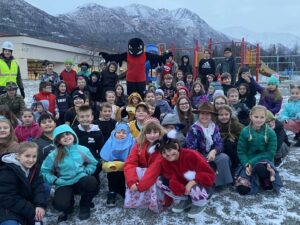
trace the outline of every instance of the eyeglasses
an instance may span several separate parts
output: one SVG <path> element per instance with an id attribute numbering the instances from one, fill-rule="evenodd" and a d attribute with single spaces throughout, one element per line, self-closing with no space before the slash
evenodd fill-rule
<path id="1" fill-rule="evenodd" d="M 181 106 L 185 105 L 189 105 L 189 103 L 187 102 L 183 103 L 178 104 Z"/>
<path id="2" fill-rule="evenodd" d="M 225 105 L 225 102 L 215 102 L 215 105 Z"/>

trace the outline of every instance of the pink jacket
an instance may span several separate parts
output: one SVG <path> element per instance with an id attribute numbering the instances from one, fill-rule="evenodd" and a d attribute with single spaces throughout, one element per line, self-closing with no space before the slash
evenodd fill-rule
<path id="1" fill-rule="evenodd" d="M 38 137 L 42 134 L 42 130 L 36 122 L 33 123 L 33 124 L 29 126 L 19 125 L 15 128 L 15 134 L 18 139 L 18 142 L 30 141 L 33 139 Z"/>

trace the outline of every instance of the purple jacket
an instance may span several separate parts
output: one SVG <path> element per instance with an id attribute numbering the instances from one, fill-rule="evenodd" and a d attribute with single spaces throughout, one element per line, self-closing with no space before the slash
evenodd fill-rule
<path id="1" fill-rule="evenodd" d="M 192 149 L 196 150 L 202 154 L 202 155 L 207 156 L 208 152 L 206 150 L 206 141 L 202 128 L 195 122 L 190 128 L 187 134 L 186 141 L 186 147 Z M 212 136 L 213 144 L 211 147 L 210 152 L 213 148 L 217 150 L 217 154 L 223 152 L 223 140 L 221 137 L 218 126 L 216 124 L 214 132 Z"/>
<path id="2" fill-rule="evenodd" d="M 192 96 L 190 97 L 193 110 L 194 109 L 198 109 L 199 105 L 200 105 L 205 102 L 208 102 L 208 98 L 207 95 L 203 94 L 205 95 L 198 95 Z"/>
<path id="3" fill-rule="evenodd" d="M 278 101 L 279 100 L 275 101 L 275 99 L 274 92 L 267 90 L 268 91 L 268 95 L 267 96 L 263 96 L 262 94 L 266 89 L 261 86 L 253 79 L 251 79 L 251 83 L 255 85 L 256 89 L 261 95 L 259 102 L 259 105 L 263 105 L 264 106 L 275 115 L 276 114 L 280 111 L 282 103 L 282 99 Z"/>

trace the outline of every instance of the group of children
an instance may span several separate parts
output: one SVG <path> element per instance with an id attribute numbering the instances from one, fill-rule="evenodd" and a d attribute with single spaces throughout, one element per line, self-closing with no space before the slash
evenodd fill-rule
<path id="1" fill-rule="evenodd" d="M 93 73 L 76 78 L 77 85 L 70 88 L 67 81 L 59 80 L 54 84 L 50 78 L 40 83 L 39 92 L 34 95 L 34 102 L 30 110 L 20 103 L 22 110 L 19 115 L 14 115 L 10 109 L 11 103 L 0 107 L 0 184 L 0 225 L 32 224 L 43 220 L 47 203 L 50 197 L 55 209 L 59 211 L 58 222 L 67 220 L 74 209 L 74 194 L 80 195 L 79 210 L 79 219 L 84 220 L 90 217 L 91 210 L 94 206 L 93 200 L 97 195 L 101 186 L 100 173 L 106 173 L 108 184 L 106 206 L 115 207 L 118 193 L 124 199 L 124 207 L 129 208 L 148 208 L 156 213 L 172 204 L 172 212 L 179 213 L 189 208 L 188 218 L 196 218 L 203 211 L 210 196 L 220 186 L 234 185 L 241 195 L 256 193 L 260 190 L 273 190 L 278 194 L 282 184 L 278 171 L 278 167 L 288 152 L 290 143 L 284 130 L 295 132 L 296 146 L 300 147 L 300 86 L 291 86 L 291 97 L 281 111 L 282 99 L 278 86 L 280 81 L 273 75 L 267 81 L 267 87 L 260 86 L 253 78 L 247 68 L 240 68 L 237 81 L 233 86 L 230 73 L 223 73 L 218 81 L 214 81 L 214 75 L 209 73 L 207 91 L 199 79 L 194 80 L 188 69 L 185 74 L 178 69 L 175 75 L 165 74 L 160 88 L 150 85 L 144 96 L 134 93 L 127 97 L 121 84 L 117 84 L 115 73 L 118 64 L 109 63 L 104 74 Z M 93 97 L 93 93 L 99 93 L 88 84 L 99 82 L 103 82 L 105 92 L 100 99 Z M 6 97 L 10 100 L 19 99 L 16 86 L 8 83 Z M 256 90 L 260 93 L 259 105 L 256 105 Z M 63 78 L 70 69 L 66 68 Z M 49 194 L 54 190 L 54 197 Z"/>

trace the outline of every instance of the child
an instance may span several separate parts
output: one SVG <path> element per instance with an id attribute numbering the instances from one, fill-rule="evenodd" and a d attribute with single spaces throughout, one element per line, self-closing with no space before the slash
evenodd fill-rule
<path id="1" fill-rule="evenodd" d="M 175 74 L 175 80 L 176 82 L 180 81 L 184 82 L 185 78 L 184 74 L 182 70 L 178 70 Z"/>
<path id="2" fill-rule="evenodd" d="M 233 115 L 236 116 L 243 125 L 248 125 L 249 123 L 249 109 L 245 103 L 243 103 L 239 102 L 239 93 L 237 89 L 236 88 L 232 88 L 228 90 L 227 94 L 229 106 L 233 109 Z"/>
<path id="3" fill-rule="evenodd" d="M 119 107 L 115 104 L 116 96 L 114 91 L 107 91 L 105 95 L 105 97 L 106 101 L 112 105 L 112 119 L 116 120 L 117 122 L 121 121 L 121 111 Z"/>
<path id="4" fill-rule="evenodd" d="M 92 200 L 97 192 L 98 184 L 96 178 L 91 175 L 95 172 L 98 162 L 91 153 L 88 148 L 78 144 L 79 140 L 75 133 L 70 126 L 65 124 L 55 128 L 53 135 L 53 142 L 56 148 L 56 149 L 49 154 L 44 161 L 41 168 L 41 171 L 45 181 L 51 185 L 55 185 L 55 190 L 53 202 L 54 208 L 63 213 L 58 216 L 58 222 L 67 220 L 68 215 L 73 211 L 74 199 L 74 191 L 76 190 L 81 196 L 80 202 L 79 219 L 84 220 L 90 218 L 90 208 Z"/>
<path id="5" fill-rule="evenodd" d="M 74 130 L 76 134 L 79 139 L 79 144 L 88 148 L 92 155 L 96 158 L 98 162 L 100 162 L 99 153 L 100 150 L 104 144 L 104 140 L 103 135 L 98 125 L 92 123 L 94 118 L 92 110 L 89 106 L 83 105 L 81 106 L 80 106 L 77 112 L 77 116 L 79 123 L 74 129 Z M 93 175 L 98 180 L 96 181 L 100 182 L 99 178 L 99 174 L 101 171 L 100 163 L 99 163 L 95 172 Z"/>
<path id="6" fill-rule="evenodd" d="M 208 88 L 207 95 L 208 101 L 211 103 L 213 103 L 213 98 L 215 91 L 215 89 L 211 84 Z"/>
<path id="7" fill-rule="evenodd" d="M 172 131 L 170 130 L 175 130 L 176 132 L 176 139 L 179 141 L 180 145 L 180 146 L 184 147 L 186 143 L 185 142 L 185 137 L 183 133 L 182 134 L 182 129 L 185 127 L 180 121 L 177 115 L 169 113 L 170 114 L 166 114 L 166 115 L 163 119 L 161 123 L 161 124 L 167 132 Z"/>
<path id="8" fill-rule="evenodd" d="M 223 90 L 225 96 L 227 96 L 227 92 L 230 88 L 234 88 L 234 85 L 230 83 L 232 82 L 230 73 L 226 72 L 224 73 L 222 73 L 221 78 L 221 82 Z"/>
<path id="9" fill-rule="evenodd" d="M 144 102 L 145 102 L 148 108 L 149 114 L 152 117 L 154 117 L 158 119 L 159 121 L 160 119 L 160 114 L 161 116 L 160 108 L 156 105 L 155 96 L 154 92 L 151 92 L 147 91 L 144 98 Z"/>
<path id="10" fill-rule="evenodd" d="M 274 164 L 277 168 L 281 164 L 283 159 L 285 158 L 289 151 L 290 141 L 289 143 L 288 137 L 284 129 L 284 127 L 282 123 L 274 117 L 274 115 L 269 111 L 267 111 L 266 122 L 270 128 L 274 130 L 276 134 L 277 140 L 277 149 L 276 154 L 274 160 Z"/>
<path id="11" fill-rule="evenodd" d="M 116 199 L 116 194 L 120 194 L 124 199 L 125 195 L 125 179 L 123 169 L 124 171 L 124 163 L 128 156 L 131 150 L 135 143 L 135 139 L 131 135 L 128 125 L 124 123 L 118 123 L 112 133 L 110 137 L 105 144 L 101 150 L 100 155 L 103 161 L 102 167 L 105 172 L 107 172 L 107 176 L 109 191 L 107 195 L 107 207 L 114 207 Z"/>
<path id="12" fill-rule="evenodd" d="M 204 210 L 207 203 L 208 194 L 206 189 L 212 187 L 215 179 L 215 173 L 210 167 L 205 158 L 193 150 L 181 148 L 179 142 L 176 138 L 176 134 L 173 137 L 172 130 L 160 140 L 158 148 L 163 158 L 161 165 L 161 172 L 162 176 L 158 182 L 158 186 L 163 190 L 166 195 L 180 202 L 172 207 L 172 211 L 176 213 L 180 213 L 187 209 L 189 209 L 187 216 L 190 218 L 196 218 Z"/>
<path id="13" fill-rule="evenodd" d="M 188 89 L 184 86 L 181 86 L 177 88 L 177 92 L 176 93 L 172 99 L 171 101 L 173 108 L 176 105 L 178 98 L 183 97 L 181 96 L 188 97 L 189 97 L 189 93 Z"/>
<path id="14" fill-rule="evenodd" d="M 217 112 L 218 112 L 217 124 L 219 127 L 221 136 L 224 142 L 224 153 L 228 155 L 230 157 L 231 163 L 231 167 L 232 175 L 233 175 L 239 164 L 239 159 L 237 155 L 237 145 L 239 136 L 244 126 L 239 122 L 237 118 L 233 116 L 233 112 L 231 108 L 227 105 L 223 105 L 218 108 Z"/>
<path id="15" fill-rule="evenodd" d="M 136 107 L 141 101 L 142 103 L 142 98 L 139 93 L 135 92 L 133 92 L 128 98 L 128 104 L 126 108 L 126 112 L 128 113 L 128 122 L 132 121 L 133 119 L 134 121 L 134 118 Z"/>
<path id="16" fill-rule="evenodd" d="M 241 83 L 240 85 L 239 83 L 238 89 L 240 102 L 245 103 L 250 110 L 253 106 L 257 105 L 256 104 L 256 100 L 255 96 L 250 95 L 249 89 L 249 85 L 246 83 Z"/>
<path id="17" fill-rule="evenodd" d="M 65 68 L 60 74 L 60 79 L 64 81 L 66 85 L 67 93 L 70 94 L 74 91 L 77 85 L 77 76 L 76 71 L 72 69 L 72 67 L 74 64 L 73 60 L 69 59 L 66 59 L 64 63 L 65 64 Z M 58 87 L 59 89 L 59 86 Z"/>
<path id="18" fill-rule="evenodd" d="M 259 106 L 260 105 L 264 106 L 275 115 L 280 111 L 283 99 L 280 92 L 278 88 L 279 82 L 278 78 L 274 75 L 273 75 L 267 79 L 267 88 L 264 88 L 257 83 L 254 79 L 251 79 L 251 82 L 255 85 L 256 89 L 261 95 L 259 102 Z"/>
<path id="19" fill-rule="evenodd" d="M 193 74 L 187 74 L 186 79 L 185 87 L 186 85 L 186 87 L 189 91 L 189 93 L 192 89 L 193 83 Z"/>
<path id="20" fill-rule="evenodd" d="M 219 106 L 228 105 L 229 105 L 228 99 L 227 97 L 223 95 L 220 95 L 215 97 L 213 102 L 214 108 L 216 111 L 221 107 Z"/>
<path id="21" fill-rule="evenodd" d="M 170 74 L 166 74 L 164 77 L 163 84 L 160 89 L 163 90 L 164 94 L 164 98 L 169 104 L 171 107 L 171 101 L 174 96 L 176 92 L 177 91 L 175 87 L 172 86 L 173 80 L 173 76 Z"/>
<path id="22" fill-rule="evenodd" d="M 72 127 L 74 127 L 78 125 L 79 123 L 77 119 L 77 112 L 80 106 L 84 105 L 86 101 L 86 97 L 84 93 L 81 91 L 75 91 L 72 96 L 73 100 L 74 107 L 69 108 L 66 112 L 64 118 L 65 124 L 69 125 Z"/>
<path id="23" fill-rule="evenodd" d="M 160 119 L 164 117 L 167 113 L 171 113 L 173 111 L 169 104 L 168 103 L 164 98 L 164 94 L 163 90 L 159 89 L 157 89 L 155 93 L 155 102 L 157 107 L 159 107 L 160 115 Z"/>
<path id="24" fill-rule="evenodd" d="M 39 173 L 39 169 L 36 165 L 38 153 L 38 146 L 32 142 L 24 142 L 20 144 L 17 152 L 2 156 L 0 164 L 0 180 L 1 184 L 0 193 L 0 207 L 1 211 L 0 216 L 1 220 L 0 221 L 1 224 L 8 224 L 12 225 L 25 224 L 33 225 L 34 224 L 41 224 L 45 214 L 46 202 L 45 194 L 44 193 L 43 180 Z"/>
<path id="25" fill-rule="evenodd" d="M 115 89 L 116 97 L 116 102 L 115 104 L 120 107 L 121 112 L 121 116 L 123 119 L 126 115 L 126 111 L 125 109 L 128 101 L 128 97 L 129 96 L 125 95 L 123 86 L 121 84 L 117 84 Z"/>
<path id="26" fill-rule="evenodd" d="M 67 87 L 65 82 L 64 81 L 60 81 L 57 85 L 56 102 L 58 109 L 59 114 L 58 123 L 60 125 L 65 123 L 64 119 L 65 117 L 65 113 L 67 112 L 71 105 L 70 102 L 70 98 L 67 92 Z"/>
<path id="27" fill-rule="evenodd" d="M 101 72 L 101 74 L 102 80 L 101 78 L 102 84 L 102 100 L 105 100 L 105 97 L 106 91 L 113 91 L 115 88 L 118 81 L 118 77 L 116 71 L 117 73 L 118 66 L 116 62 L 110 62 L 106 70 Z"/>
<path id="28" fill-rule="evenodd" d="M 94 123 L 94 124 L 98 125 L 103 135 L 104 140 L 104 144 L 107 141 L 115 127 L 116 123 L 116 121 L 111 118 L 112 111 L 112 107 L 110 103 L 105 102 L 101 104 L 100 105 L 100 115 L 99 119 L 95 120 Z"/>
<path id="29" fill-rule="evenodd" d="M 35 94 L 33 97 L 32 109 L 35 107 L 37 102 L 43 100 L 48 100 L 49 102 L 49 110 L 52 114 L 52 115 L 56 116 L 57 113 L 58 115 L 58 109 L 56 103 L 56 97 L 53 93 L 52 95 L 52 87 L 50 82 L 46 82 L 42 81 L 39 86 L 39 93 Z"/>
<path id="30" fill-rule="evenodd" d="M 26 109 L 22 111 L 21 116 L 22 125 L 18 125 L 15 129 L 15 134 L 17 138 L 19 143 L 22 142 L 27 141 L 31 141 L 35 138 L 39 137 L 41 135 L 42 131 L 38 124 L 35 121 L 33 111 L 30 109 Z"/>
<path id="31" fill-rule="evenodd" d="M 102 86 L 100 85 L 102 80 L 100 80 L 101 78 L 101 76 L 99 72 L 95 71 L 93 71 L 88 79 L 87 86 L 90 94 L 91 102 L 92 100 L 92 105 L 96 104 L 96 102 L 100 102 L 101 100 Z"/>
<path id="32" fill-rule="evenodd" d="M 208 74 L 207 77 L 207 87 L 212 86 L 213 86 L 215 90 L 223 90 L 222 84 L 218 81 L 220 80 L 216 80 L 215 82 L 215 77 L 217 77 L 213 74 Z"/>
<path id="33" fill-rule="evenodd" d="M 175 86 L 177 91 L 181 88 L 185 87 L 185 83 L 182 81 L 177 81 Z"/>
<path id="34" fill-rule="evenodd" d="M 181 58 L 181 65 L 179 66 L 179 70 L 182 71 L 183 75 L 184 79 L 186 75 L 190 73 L 192 74 L 193 72 L 192 66 L 190 65 L 189 56 L 187 55 L 183 55 Z"/>
<path id="35" fill-rule="evenodd" d="M 298 142 L 293 146 L 298 147 L 300 147 L 300 138 L 299 140 L 300 134 L 300 86 L 291 85 L 290 90 L 290 97 L 288 103 L 285 104 L 282 111 L 280 113 L 278 117 L 278 120 L 283 123 L 284 128 L 293 132 L 296 134 L 294 139 Z"/>
<path id="36" fill-rule="evenodd" d="M 9 120 L 5 117 L 1 115 L 0 118 L 0 158 L 3 154 L 8 153 L 17 152 L 17 151 L 19 144 L 17 143 L 17 139 L 14 132 L 14 129 L 11 124 Z"/>
<path id="37" fill-rule="evenodd" d="M 38 146 L 39 153 L 38 156 L 38 163 L 41 165 L 44 160 L 48 155 L 51 152 L 56 148 L 53 144 L 53 132 L 56 126 L 56 123 L 54 118 L 51 114 L 45 113 L 40 116 L 40 117 L 38 121 L 40 128 L 41 126 L 42 133 L 39 137 L 33 140 Z"/>
<path id="38" fill-rule="evenodd" d="M 203 103 L 208 101 L 207 95 L 205 94 L 205 90 L 203 85 L 201 83 L 197 82 L 196 81 L 193 85 L 192 90 L 190 97 L 193 110 L 194 109 L 198 109 L 199 105 L 201 105 Z"/>
<path id="39" fill-rule="evenodd" d="M 80 67 L 80 71 L 78 71 L 77 76 L 78 77 L 80 76 L 87 80 L 89 77 L 91 73 L 90 70 L 91 65 L 88 64 L 90 63 L 88 63 L 84 61 L 82 62 L 79 64 L 78 65 L 79 69 Z"/>
<path id="40" fill-rule="evenodd" d="M 277 194 L 282 185 L 279 174 L 276 170 L 273 163 L 277 148 L 276 134 L 272 129 L 265 124 L 266 121 L 267 109 L 263 106 L 258 105 L 253 107 L 250 112 L 250 124 L 241 131 L 238 143 L 237 152 L 242 166 L 237 172 L 237 178 L 236 183 L 237 191 L 242 195 L 251 194 L 255 194 L 259 192 L 260 187 L 264 190 L 274 190 Z"/>
<path id="41" fill-rule="evenodd" d="M 152 84 L 149 84 L 148 87 L 147 92 L 151 92 L 155 93 L 156 89 L 156 86 Z"/>
<path id="42" fill-rule="evenodd" d="M 91 96 L 90 91 L 87 85 L 87 79 L 89 79 L 84 77 L 84 76 L 78 76 L 77 79 L 77 88 L 75 88 L 71 95 L 72 97 L 79 91 L 85 94 L 85 95 L 88 99 L 90 103 L 91 100 Z"/>
<path id="43" fill-rule="evenodd" d="M 144 123 L 145 120 L 148 116 L 149 118 L 149 110 L 146 104 L 142 102 L 136 106 L 135 116 L 135 120 L 132 121 L 128 123 L 130 130 L 131 133 L 134 138 L 137 138 L 139 135 L 141 130 L 142 130 Z"/>
<path id="44" fill-rule="evenodd" d="M 164 134 L 163 129 L 156 118 L 149 118 L 145 123 L 145 125 L 142 130 L 137 140 L 137 144 L 135 144 L 128 157 L 125 162 L 124 168 L 124 172 L 126 184 L 125 203 L 125 208 L 144 208 L 146 207 L 155 212 L 159 212 L 161 209 L 163 199 L 160 198 L 158 191 L 155 184 L 160 172 L 160 165 L 162 157 L 156 149 L 155 145 L 157 140 L 161 138 Z"/>
<path id="45" fill-rule="evenodd" d="M 38 122 L 38 121 L 40 117 L 43 113 L 47 113 L 52 115 L 52 113 L 48 111 L 49 107 L 49 101 L 47 100 L 41 100 L 36 103 L 36 111 L 34 113 L 34 117 L 36 122 Z"/>
<path id="46" fill-rule="evenodd" d="M 7 105 L 0 105 L 0 116 L 3 116 L 9 120 L 12 125 L 14 129 L 19 125 L 21 124 L 21 121 L 17 118 L 16 117 L 12 112 Z"/>
<path id="47" fill-rule="evenodd" d="M 6 94 L 4 94 L 0 95 L 0 105 L 7 105 L 12 112 L 13 113 L 14 113 L 17 118 L 20 118 L 20 112 L 24 110 L 26 108 L 25 103 L 23 97 L 17 94 L 17 91 L 18 87 L 16 83 L 12 82 L 7 82 L 6 84 L 5 91 L 6 89 Z"/>
<path id="48" fill-rule="evenodd" d="M 223 153 L 223 141 L 220 134 L 218 126 L 212 121 L 213 117 L 216 113 L 212 104 L 206 102 L 201 105 L 197 111 L 199 115 L 198 121 L 193 124 L 190 128 L 188 132 L 186 140 L 186 144 L 187 148 L 193 149 L 197 151 L 207 158 L 208 161 L 213 168 L 216 167 L 217 174 L 215 182 L 215 186 L 221 186 L 229 184 L 233 182 L 232 176 L 230 168 L 230 159 L 227 155 Z"/>
<path id="49" fill-rule="evenodd" d="M 42 73 L 42 77 L 41 81 L 44 82 L 50 82 L 52 89 L 52 93 L 55 93 L 55 89 L 57 84 L 60 80 L 60 78 L 58 74 L 54 71 L 54 64 L 51 62 L 46 60 L 44 64 L 46 67 L 45 66 L 46 71 L 43 75 Z"/>

